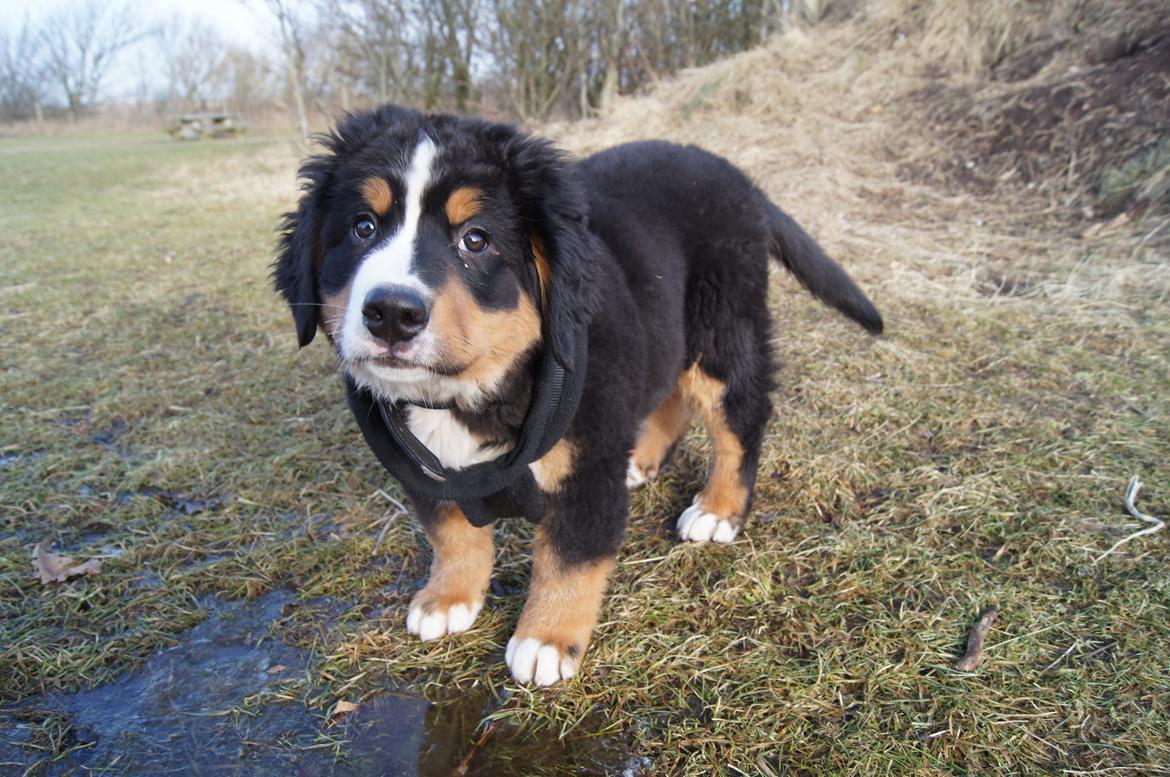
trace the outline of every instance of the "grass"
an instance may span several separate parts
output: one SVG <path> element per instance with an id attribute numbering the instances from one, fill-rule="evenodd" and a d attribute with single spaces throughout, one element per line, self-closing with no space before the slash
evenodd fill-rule
<path id="1" fill-rule="evenodd" d="M 280 586 L 296 590 L 300 604 L 273 626 L 273 634 L 316 655 L 308 674 L 245 703 L 240 716 L 275 703 L 305 704 L 324 718 L 337 699 L 359 700 L 390 687 L 411 687 L 444 707 L 453 696 L 485 694 L 501 699 L 475 764 L 484 773 L 560 773 L 564 763 L 534 759 L 525 738 L 607 739 L 652 762 L 652 774 L 1170 774 L 1170 586 L 1166 533 L 1144 537 L 1095 565 L 1092 559 L 1133 527 L 1121 504 L 1131 473 L 1147 482 L 1138 506 L 1157 517 L 1170 514 L 1170 318 L 1165 225 L 1147 220 L 1087 240 L 1040 196 L 977 197 L 898 180 L 898 159 L 927 147 L 894 98 L 912 84 L 914 65 L 829 27 L 671 81 L 649 98 L 622 103 L 611 120 L 546 129 L 576 152 L 643 135 L 698 142 L 733 157 L 848 266 L 886 314 L 888 337 L 870 341 L 777 273 L 772 289 L 782 369 L 752 524 L 733 547 L 680 546 L 668 527 L 702 482 L 707 442 L 693 431 L 664 478 L 636 495 L 629 534 L 584 672 L 561 690 L 527 691 L 510 682 L 501 655 L 524 598 L 528 527 L 500 526 L 493 595 L 471 633 L 424 645 L 404 635 L 405 608 L 428 563 L 422 531 L 377 492 L 396 493 L 352 429 L 330 355 L 320 343 L 298 355 L 288 314 L 267 287 L 276 216 L 293 202 L 296 147 L 279 137 L 184 146 L 150 136 L 27 138 L 0 143 L 0 296 L 3 300 L 0 445 L 0 692 L 5 700 L 110 681 L 205 617 L 198 596 L 253 597 Z M 42 539 L 78 559 L 102 558 L 102 574 L 43 587 L 30 574 L 29 550 Z M 999 605 L 984 664 L 972 674 L 953 669 L 978 611 Z M 60 715 L 33 720 L 41 768 L 78 743 Z M 345 762 L 346 742 L 327 731 L 325 743 Z M 456 745 L 469 754 L 482 729 Z"/>

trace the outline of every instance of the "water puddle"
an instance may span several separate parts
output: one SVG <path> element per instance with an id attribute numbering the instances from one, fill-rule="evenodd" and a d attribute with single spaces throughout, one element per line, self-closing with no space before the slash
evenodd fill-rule
<path id="1" fill-rule="evenodd" d="M 106 769 L 115 774 L 199 773 L 203 764 L 247 761 L 249 741 L 313 734 L 317 721 L 299 705 L 277 705 L 254 719 L 225 714 L 253 694 L 274 688 L 306 670 L 308 655 L 266 636 L 269 627 L 293 595 L 280 589 L 252 601 L 226 603 L 210 598 L 200 601 L 210 617 L 181 636 L 181 643 L 152 655 L 142 666 L 119 681 L 70 694 L 52 694 L 22 703 L 15 712 L 18 722 L 55 717 L 68 721 L 72 752 L 43 769 L 45 775 L 67 774 L 82 770 Z"/>
<path id="2" fill-rule="evenodd" d="M 179 644 L 155 653 L 138 669 L 118 681 L 70 694 L 54 693 L 25 700 L 0 712 L 0 773 L 58 776 L 95 772 L 120 775 L 396 775 L 426 777 L 456 773 L 472 775 L 527 775 L 565 768 L 575 774 L 640 774 L 649 765 L 630 755 L 624 743 L 590 734 L 602 727 L 603 720 L 566 739 L 535 738 L 498 726 L 488 731 L 481 723 L 501 702 L 487 688 L 431 702 L 413 693 L 389 692 L 370 699 L 334 726 L 299 702 L 267 704 L 249 715 L 237 712 L 246 699 L 304 675 L 311 668 L 312 656 L 269 636 L 269 629 L 295 597 L 291 592 L 277 590 L 249 602 L 200 601 L 210 617 L 181 636 Z"/>
<path id="3" fill-rule="evenodd" d="M 450 777 L 455 774 L 476 777 L 530 777 L 535 774 L 613 775 L 636 777 L 649 774 L 650 761 L 630 754 L 626 741 L 593 733 L 605 725 L 601 715 L 579 727 L 562 741 L 551 735 L 535 736 L 511 727 L 484 725 L 484 719 L 500 707 L 500 701 L 485 687 L 418 708 L 411 727 L 403 726 L 401 699 L 385 696 L 367 702 L 346 722 L 348 735 L 352 737 L 345 763 L 334 773 L 350 775 L 394 774 L 415 777 Z M 387 764 L 400 764 L 396 770 L 387 768 Z"/>
<path id="4" fill-rule="evenodd" d="M 17 463 L 26 460 L 30 461 L 44 457 L 44 452 L 39 452 L 23 453 L 18 451 L 16 452 L 7 452 L 0 455 L 0 469 L 7 467 L 8 465 Z"/>

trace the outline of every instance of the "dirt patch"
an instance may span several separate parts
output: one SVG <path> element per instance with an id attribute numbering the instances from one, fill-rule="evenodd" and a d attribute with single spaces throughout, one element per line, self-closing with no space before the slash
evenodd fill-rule
<path id="1" fill-rule="evenodd" d="M 909 178 L 987 193 L 1002 186 L 1026 188 L 1046 193 L 1055 203 L 1084 218 L 1109 217 L 1124 211 L 1169 208 L 1170 134 L 1170 28 L 1136 39 L 1113 39 L 1085 44 L 1040 43 L 1009 67 L 1011 83 L 989 82 L 979 87 L 938 83 L 916 91 L 911 97 L 931 129 L 952 153 L 937 158 L 911 161 L 902 170 Z M 1055 54 L 1064 47 L 1063 62 L 1104 60 L 1099 64 L 1057 65 Z M 1036 78 L 1016 80 L 1021 72 L 1042 71 Z"/>

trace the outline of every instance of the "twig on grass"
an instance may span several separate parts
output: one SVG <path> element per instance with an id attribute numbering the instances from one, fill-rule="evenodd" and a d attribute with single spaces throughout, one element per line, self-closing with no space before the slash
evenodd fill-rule
<path id="1" fill-rule="evenodd" d="M 384 517 L 375 522 L 373 525 L 382 524 L 382 527 L 378 535 L 370 555 L 376 556 L 379 548 L 388 530 L 396 518 L 407 513 L 405 506 L 399 501 L 390 496 L 382 489 L 376 489 L 376 493 L 384 498 L 397 508 L 395 512 Z"/>
<path id="2" fill-rule="evenodd" d="M 1042 670 L 1042 672 L 1048 672 L 1058 665 L 1061 661 L 1073 652 L 1079 645 L 1079 640 L 1075 640 L 1061 655 Z"/>
<path id="3" fill-rule="evenodd" d="M 388 501 L 393 505 L 401 512 L 408 512 L 406 507 L 398 500 L 388 494 L 387 492 L 380 488 L 376 489 L 376 493 Z"/>
<path id="4" fill-rule="evenodd" d="M 963 657 L 956 663 L 955 668 L 960 671 L 969 672 L 977 668 L 983 660 L 984 651 L 983 647 L 986 636 L 998 616 L 998 606 L 991 606 L 984 611 L 974 626 L 968 638 L 967 649 Z"/>
<path id="5" fill-rule="evenodd" d="M 378 521 L 383 524 L 371 551 L 371 556 L 377 556 L 378 551 L 386 533 L 396 518 L 404 513 L 401 511 L 397 511 Z"/>
<path id="6" fill-rule="evenodd" d="M 1133 533 L 1121 539 L 1094 560 L 1095 565 L 1123 545 L 1139 537 L 1159 531 L 1165 527 L 1165 522 L 1141 512 L 1136 508 L 1135 501 L 1142 485 L 1139 477 L 1135 473 L 1129 482 L 1125 498 L 1125 505 L 1129 513 L 1134 517 L 1153 525 Z"/>
<path id="7" fill-rule="evenodd" d="M 490 737 L 494 734 L 498 726 L 498 721 L 493 720 L 485 727 L 468 753 L 461 761 L 459 765 L 452 775 L 467 775 L 473 761 L 480 751 L 485 745 Z"/>
<path id="8" fill-rule="evenodd" d="M 482 728 L 474 743 L 455 770 L 451 772 L 451 777 L 459 777 L 468 774 L 474 760 L 488 742 L 501 728 L 501 720 L 499 716 L 509 710 L 516 710 L 520 705 L 521 695 L 512 695 L 493 712 L 481 718 L 480 724 Z"/>

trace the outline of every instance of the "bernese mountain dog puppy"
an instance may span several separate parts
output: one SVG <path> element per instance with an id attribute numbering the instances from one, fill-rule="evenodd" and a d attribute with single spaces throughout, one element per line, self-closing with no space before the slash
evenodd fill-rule
<path id="1" fill-rule="evenodd" d="M 493 520 L 521 515 L 537 522 L 529 594 L 504 659 L 518 682 L 551 685 L 578 672 L 599 614 L 606 582 L 625 532 L 630 489 L 655 477 L 695 415 L 708 430 L 714 452 L 706 484 L 676 522 L 682 541 L 731 543 L 748 518 L 773 384 L 767 259 L 773 256 L 811 292 L 875 334 L 882 332 L 881 316 L 840 266 L 730 162 L 700 149 L 661 142 L 630 142 L 578 161 L 509 125 L 388 106 L 346 117 L 299 170 L 304 191 L 296 211 L 287 215 L 273 272 L 274 285 L 289 303 L 302 348 L 322 330 L 339 356 L 350 407 L 372 451 L 403 486 L 434 548 L 429 580 L 409 605 L 406 630 L 426 641 L 470 628 L 484 603 L 493 565 Z"/>

